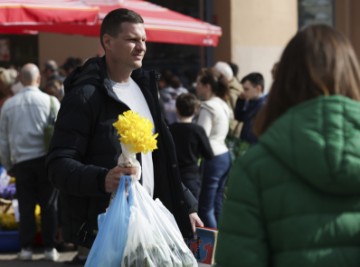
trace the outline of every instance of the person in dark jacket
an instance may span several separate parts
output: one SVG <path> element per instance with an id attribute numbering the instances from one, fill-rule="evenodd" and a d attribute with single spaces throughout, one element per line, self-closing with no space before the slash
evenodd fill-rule
<path id="1" fill-rule="evenodd" d="M 158 97 L 157 78 L 155 71 L 148 72 L 141 69 L 142 61 L 146 51 L 146 35 L 142 17 L 131 10 L 117 8 L 106 15 L 101 26 L 100 39 L 106 55 L 102 58 L 91 58 L 69 75 L 65 82 L 65 94 L 60 109 L 47 159 L 47 168 L 50 179 L 59 190 L 67 196 L 71 226 L 66 236 L 81 245 L 91 247 L 97 230 L 97 216 L 108 207 L 110 194 L 116 191 L 122 174 L 133 175 L 137 172 L 136 168 L 126 168 L 117 166 L 117 159 L 121 153 L 121 149 L 116 129 L 112 125 L 124 111 L 133 110 L 152 121 L 158 134 L 158 149 L 151 153 L 136 155 L 142 166 L 141 182 L 150 195 L 161 200 L 174 216 L 184 237 L 190 237 L 195 230 L 195 225 L 201 226 L 202 222 L 197 215 L 197 202 L 188 189 L 182 185 L 178 168 L 173 140 L 161 114 Z"/>
<path id="2" fill-rule="evenodd" d="M 214 156 L 209 140 L 204 129 L 200 126 L 192 122 L 197 110 L 200 105 L 200 102 L 194 94 L 189 93 L 185 93 L 178 96 L 176 100 L 176 110 L 178 121 L 170 125 L 169 128 L 175 143 L 177 157 L 182 181 L 197 199 L 200 195 L 201 183 L 201 179 L 199 165 L 199 160 L 203 158 L 204 159 L 211 160 Z"/>
<path id="3" fill-rule="evenodd" d="M 216 267 L 344 267 L 360 267 L 360 87 L 360 67 L 354 51 L 348 39 L 333 28 L 323 25 L 313 25 L 299 31 L 291 40 L 283 52 L 267 102 L 254 123 L 256 133 L 260 135 L 259 142 L 235 163 L 230 175 L 227 196 L 220 221 L 218 239 L 215 258 Z"/>
<path id="4" fill-rule="evenodd" d="M 251 73 L 242 78 L 241 83 L 243 85 L 244 91 L 237 100 L 234 111 L 234 115 L 236 120 L 243 122 L 243 126 L 240 135 L 240 140 L 247 143 L 251 145 L 255 144 L 257 142 L 257 138 L 253 132 L 253 122 L 257 113 L 266 101 L 266 95 L 264 96 L 262 95 L 264 90 L 264 79 L 261 73 Z"/>

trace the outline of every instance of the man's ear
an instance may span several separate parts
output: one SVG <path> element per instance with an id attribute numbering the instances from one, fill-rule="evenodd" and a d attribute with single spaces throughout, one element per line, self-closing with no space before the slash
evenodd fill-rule
<path id="1" fill-rule="evenodd" d="M 112 38 L 109 34 L 105 33 L 102 38 L 103 44 L 104 44 L 104 48 L 106 48 L 106 50 L 111 50 L 111 46 Z"/>
<path id="2" fill-rule="evenodd" d="M 41 83 L 41 75 L 38 75 L 36 79 L 36 84 L 39 86 Z"/>
<path id="3" fill-rule="evenodd" d="M 261 85 L 257 85 L 256 88 L 257 92 L 260 94 L 264 93 L 263 92 L 263 89 Z"/>

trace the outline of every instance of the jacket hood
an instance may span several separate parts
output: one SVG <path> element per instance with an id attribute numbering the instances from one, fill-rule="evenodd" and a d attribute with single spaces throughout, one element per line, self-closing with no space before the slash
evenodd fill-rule
<path id="1" fill-rule="evenodd" d="M 96 58 L 91 58 L 86 61 L 83 65 L 78 67 L 72 72 L 67 77 L 64 82 L 64 87 L 65 93 L 69 92 L 69 91 L 78 86 L 88 84 L 92 84 L 96 86 L 101 85 L 106 77 L 106 66 L 104 57 L 94 57 Z"/>
<path id="2" fill-rule="evenodd" d="M 76 87 L 85 85 L 90 84 L 100 88 L 104 85 L 106 87 L 111 88 L 111 83 L 109 78 L 107 74 L 106 67 L 105 56 L 101 57 L 96 57 L 88 59 L 83 65 L 78 67 L 65 79 L 64 83 L 64 87 L 65 93 L 69 92 L 71 90 Z M 141 87 L 145 82 L 145 73 L 142 69 L 138 69 L 133 71 L 131 76 Z"/>
<path id="3" fill-rule="evenodd" d="M 298 177 L 319 190 L 329 193 L 341 195 L 360 194 L 360 103 L 342 96 L 323 96 L 305 102 L 292 108 L 280 118 L 264 133 L 259 142 L 275 157 L 286 166 Z"/>

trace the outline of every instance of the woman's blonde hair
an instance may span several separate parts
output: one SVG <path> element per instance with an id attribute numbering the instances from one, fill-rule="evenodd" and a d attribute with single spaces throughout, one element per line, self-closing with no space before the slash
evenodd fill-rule
<path id="1" fill-rule="evenodd" d="M 0 67 L 0 97 L 1 99 L 8 96 L 12 95 L 11 87 L 12 85 L 15 81 L 12 76 L 9 70 Z"/>

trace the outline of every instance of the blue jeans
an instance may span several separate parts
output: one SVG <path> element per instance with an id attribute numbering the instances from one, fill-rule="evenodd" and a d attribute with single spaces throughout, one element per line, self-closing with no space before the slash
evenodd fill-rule
<path id="1" fill-rule="evenodd" d="M 222 209 L 224 194 L 224 190 L 225 184 L 227 180 L 229 171 L 231 167 L 231 157 L 229 152 L 216 156 L 213 159 L 204 161 L 204 170 L 201 190 L 199 202 L 199 215 L 203 222 L 206 227 L 217 228 L 217 223 Z"/>

